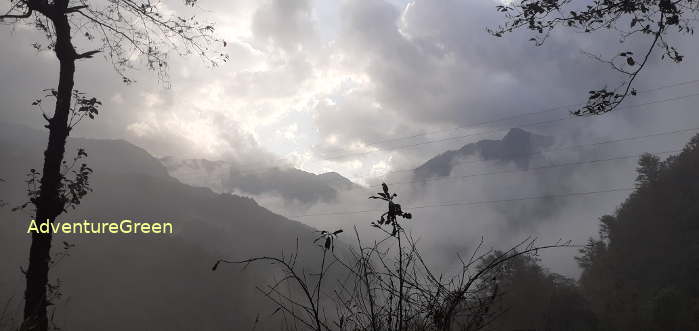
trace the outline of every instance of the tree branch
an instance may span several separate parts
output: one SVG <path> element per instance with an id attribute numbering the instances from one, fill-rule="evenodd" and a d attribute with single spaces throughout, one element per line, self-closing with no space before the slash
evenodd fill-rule
<path id="1" fill-rule="evenodd" d="M 100 52 L 100 50 L 92 50 L 94 51 L 89 51 L 84 53 L 78 54 L 76 55 L 76 59 L 88 58 L 92 58 L 94 54 L 96 54 Z"/>
<path id="2" fill-rule="evenodd" d="M 0 21 L 1 21 L 5 19 L 21 19 L 28 18 L 32 15 L 33 11 L 31 8 L 28 8 L 27 12 L 23 14 L 17 14 L 19 15 L 11 14 L 1 15 L 0 17 Z"/>
<path id="3" fill-rule="evenodd" d="M 88 7 L 87 5 L 79 5 L 81 6 L 76 6 L 67 8 L 65 11 L 65 13 L 72 13 L 77 12 L 81 9 L 89 8 Z"/>

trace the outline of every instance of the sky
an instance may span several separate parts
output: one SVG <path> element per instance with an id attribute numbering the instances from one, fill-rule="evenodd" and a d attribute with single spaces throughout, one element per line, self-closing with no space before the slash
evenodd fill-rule
<path id="1" fill-rule="evenodd" d="M 78 62 L 76 88 L 104 101 L 104 107 L 96 120 L 82 123 L 72 135 L 99 138 L 124 139 L 148 150 L 152 155 L 231 161 L 251 169 L 287 164 L 316 174 L 333 170 L 360 184 L 372 184 L 387 171 L 414 167 L 440 152 L 485 138 L 500 138 L 509 127 L 524 127 L 557 138 L 560 145 L 687 128 L 699 122 L 694 106 L 697 97 L 636 107 L 632 106 L 698 92 L 699 84 L 687 84 L 640 94 L 626 103 L 631 107 L 599 118 L 572 118 L 550 126 L 530 125 L 538 121 L 565 116 L 573 107 L 564 107 L 555 112 L 519 117 L 488 125 L 481 123 L 555 107 L 584 102 L 588 90 L 618 84 L 620 78 L 606 65 L 591 58 L 586 52 L 609 57 L 627 49 L 640 50 L 647 40 L 629 40 L 621 45 L 617 33 L 581 34 L 562 30 L 553 33 L 542 47 L 534 47 L 526 30 L 497 38 L 487 33 L 485 28 L 498 26 L 504 18 L 495 10 L 496 0 L 417 0 L 413 1 L 355 0 L 337 1 L 321 0 L 200 0 L 196 9 L 202 18 L 216 22 L 217 33 L 227 41 L 230 61 L 212 68 L 195 57 L 170 57 L 170 88 L 159 82 L 155 74 L 144 69 L 131 72 L 137 83 L 124 85 L 107 61 L 99 57 Z M 0 94 L 2 121 L 41 127 L 40 110 L 32 109 L 31 102 L 57 82 L 57 64 L 53 53 L 35 51 L 30 44 L 42 38 L 30 25 L 1 26 Z M 639 91 L 699 79 L 698 44 L 687 37 L 670 37 L 687 56 L 683 64 L 671 64 L 654 54 L 635 85 Z M 686 135 L 672 140 L 621 147 L 612 154 L 629 150 L 680 147 L 687 139 Z M 608 179 L 591 172 L 579 183 L 606 183 Z M 595 226 L 586 225 L 582 238 L 594 231 Z M 618 199 L 604 205 L 610 213 Z M 524 184 L 515 190 L 527 194 Z M 447 198 L 433 192 L 436 199 Z"/>

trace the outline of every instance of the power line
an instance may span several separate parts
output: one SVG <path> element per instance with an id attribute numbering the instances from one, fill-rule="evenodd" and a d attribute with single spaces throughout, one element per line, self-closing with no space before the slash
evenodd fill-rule
<path id="1" fill-rule="evenodd" d="M 413 144 L 398 146 L 394 148 L 371 151 L 358 153 L 351 153 L 325 158 L 326 160 L 369 154 L 381 151 L 391 151 L 414 147 L 429 144 L 475 136 L 476 136 L 505 131 L 509 130 L 509 128 L 501 129 L 503 128 L 488 131 L 464 135 L 444 138 L 442 139 L 427 141 Z M 663 99 L 637 104 L 620 107 L 616 109 L 628 109 L 635 108 L 678 100 L 699 96 L 699 92 L 696 93 Z M 540 121 L 518 126 L 520 128 L 526 128 L 568 120 L 576 118 L 571 115 L 564 117 L 550 120 Z"/>
<path id="2" fill-rule="evenodd" d="M 469 206 L 485 204 L 490 204 L 506 202 L 512 202 L 532 200 L 543 199 L 550 199 L 565 198 L 607 193 L 633 191 L 635 188 L 614 188 L 612 189 L 582 192 L 576 192 L 553 195 L 527 196 L 514 198 L 490 200 L 471 201 L 463 200 L 457 200 L 446 202 L 440 202 L 432 204 L 421 205 L 409 207 L 404 207 L 404 209 L 411 210 L 441 207 L 464 206 Z M 333 216 L 357 214 L 376 212 L 382 212 L 386 210 L 382 209 L 372 209 L 370 210 L 346 211 L 308 214 L 291 216 L 288 218 L 299 218 L 323 216 Z"/>
<path id="3" fill-rule="evenodd" d="M 546 150 L 528 153 L 508 155 L 506 156 L 513 156 L 519 158 L 556 151 L 578 148 L 596 146 L 627 141 L 631 141 L 646 138 L 681 133 L 695 131 L 699 130 L 699 126 L 694 128 L 682 129 L 660 132 L 649 134 L 629 137 L 591 143 L 564 146 Z M 699 96 L 699 93 L 653 101 L 640 105 L 626 106 L 629 108 L 665 102 L 673 101 L 693 96 Z M 454 162 L 454 164 L 462 164 L 487 163 L 487 160 L 472 160 L 470 161 L 464 161 Z M 415 169 L 401 169 L 387 172 L 380 176 L 386 176 L 386 174 L 411 171 Z M 392 183 L 395 184 L 399 184 L 423 182 L 425 180 L 418 180 L 420 181 L 415 181 Z M 450 178 L 453 176 L 444 176 L 434 180 L 440 180 L 443 178 Z M 358 177 L 364 179 L 373 178 L 373 176 L 365 176 L 363 177 Z M 377 187 L 381 185 L 370 186 L 373 187 Z"/>
<path id="4" fill-rule="evenodd" d="M 699 127 L 696 128 L 682 129 L 671 131 L 667 131 L 650 134 L 629 137 L 609 140 L 597 142 L 562 146 L 554 148 L 527 153 L 508 154 L 503 157 L 509 157 L 513 159 L 518 159 L 526 157 L 548 153 L 563 150 L 578 148 L 595 146 L 614 143 L 629 141 L 652 137 L 688 132 L 694 131 L 698 131 Z M 451 162 L 451 164 L 458 165 L 483 163 L 484 164 L 489 162 L 489 160 L 463 160 Z M 392 170 L 380 175 L 385 176 L 392 173 L 406 172 L 415 170 L 415 168 L 406 169 Z M 374 176 L 358 177 L 363 179 L 373 178 Z"/>
<path id="5" fill-rule="evenodd" d="M 637 154 L 591 160 L 562 163 L 530 168 L 526 169 L 508 170 L 489 172 L 471 174 L 463 175 L 445 176 L 434 178 L 428 178 L 419 180 L 399 182 L 387 183 L 387 185 L 402 185 L 416 183 L 424 183 L 444 180 L 463 179 L 475 177 L 479 177 L 493 175 L 507 174 L 524 172 L 565 167 L 569 166 L 585 164 L 591 164 L 629 159 L 639 157 L 648 153 L 640 153 L 642 154 Z M 657 152 L 650 154 L 665 154 L 681 152 L 681 148 L 680 150 L 676 150 Z M 381 185 L 370 186 L 373 187 L 380 187 Z"/>
<path id="6" fill-rule="evenodd" d="M 586 103 L 574 103 L 576 104 L 571 104 L 552 107 L 541 110 L 506 116 L 498 118 L 470 124 L 467 126 L 459 126 L 449 129 L 443 129 L 407 136 L 386 139 L 367 143 L 367 145 L 374 145 L 394 141 L 414 138 L 422 136 L 426 136 L 437 133 L 456 130 L 471 128 L 478 126 L 495 123 L 511 119 L 532 115 L 555 111 L 566 108 L 586 105 Z M 637 94 L 642 94 L 690 84 L 699 83 L 699 79 L 695 79 L 656 87 L 644 90 L 637 91 Z"/>
<path id="7" fill-rule="evenodd" d="M 484 121 L 468 125 L 469 126 L 460 126 L 449 129 L 442 129 L 408 136 L 393 138 L 367 143 L 367 145 L 374 145 L 392 141 L 394 141 L 430 135 L 436 133 L 459 130 L 460 129 L 474 128 L 482 125 L 495 123 L 510 119 L 559 110 L 565 108 L 584 105 L 586 103 L 578 103 L 576 104 L 563 105 L 536 111 L 508 116 Z M 699 82 L 699 79 L 697 79 L 664 85 L 644 90 L 638 91 L 637 94 L 642 94 L 680 86 L 693 84 Z M 344 156 L 361 155 L 376 152 L 380 150 L 358 153 L 354 153 L 351 155 L 341 155 Z M 263 170 L 277 168 L 274 166 L 259 169 L 249 168 L 249 170 Z M 288 161 L 281 157 L 277 160 L 284 161 Z M 329 159 L 340 158 L 341 157 L 332 157 Z M 459 138 L 463 138 L 463 136 L 458 137 Z"/>
<path id="8" fill-rule="evenodd" d="M 648 153 L 644 153 L 583 161 L 570 162 L 520 170 L 509 170 L 472 174 L 457 176 L 449 176 L 412 181 L 403 182 L 387 183 L 389 185 L 396 185 L 427 182 L 451 179 L 461 179 L 491 175 L 515 173 L 549 169 L 584 164 L 590 164 L 636 158 L 646 154 L 651 154 L 655 155 L 677 153 L 682 151 L 681 148 L 676 150 L 671 150 Z M 463 200 L 459 200 L 448 202 L 443 202 L 422 206 L 415 206 L 409 208 L 418 209 L 432 207 L 456 205 L 464 205 L 511 201 L 530 200 L 536 198 L 550 198 L 579 195 L 584 195 L 592 193 L 602 193 L 608 191 L 596 191 L 594 192 L 572 193 L 560 195 L 550 195 L 538 197 L 528 197 L 507 199 L 467 202 Z M 344 215 L 349 214 L 357 214 L 380 211 L 380 209 L 373 209 L 369 210 L 347 211 L 310 214 L 292 216 L 289 218 L 295 218 L 319 216 Z M 628 189 L 614 189 L 610 191 L 630 190 Z"/>
<path id="9" fill-rule="evenodd" d="M 433 178 L 421 180 L 402 182 L 387 183 L 389 186 L 394 185 L 398 185 L 414 183 L 423 183 L 442 180 L 452 179 L 462 179 L 492 175 L 505 174 L 551 169 L 576 165 L 591 164 L 636 158 L 648 153 L 639 153 L 641 154 L 636 154 L 584 161 L 571 162 L 526 169 L 514 170 L 509 170 L 490 172 L 472 174 L 457 176 L 446 176 L 437 178 Z M 650 153 L 656 155 L 676 153 L 681 152 L 683 149 L 677 149 Z M 322 213 L 318 214 L 298 215 L 292 217 L 321 216 L 335 213 Z M 363 210 L 365 211 L 341 212 L 342 213 L 348 213 L 352 214 L 370 212 L 376 210 Z M 417 207 L 411 207 L 415 209 Z"/>
<path id="10" fill-rule="evenodd" d="M 423 142 L 387 148 L 380 148 L 376 150 L 364 152 L 348 153 L 324 158 L 327 160 L 339 159 L 354 156 L 361 156 L 371 154 L 382 151 L 394 151 L 447 141 L 454 140 L 483 135 L 506 131 L 510 129 L 499 128 L 488 131 L 474 133 L 465 135 L 449 137 L 435 140 L 429 140 Z M 636 104 L 626 106 L 618 107 L 617 110 L 636 108 L 651 105 L 680 100 L 689 98 L 699 96 L 699 92 L 690 94 L 662 99 Z M 564 117 L 530 123 L 516 126 L 520 128 L 529 128 L 537 126 L 550 124 L 578 118 L 577 116 L 568 115 Z M 272 167 L 263 167 L 251 172 L 239 172 L 238 175 L 259 173 L 278 167 L 274 166 Z M 671 85 L 676 86 L 683 84 L 687 84 L 694 81 L 689 81 Z M 659 89 L 668 87 L 659 87 Z M 615 111 L 613 114 L 619 113 Z"/>
<path id="11" fill-rule="evenodd" d="M 647 153 L 644 153 L 583 161 L 578 161 L 553 164 L 525 169 L 507 170 L 461 175 L 453 175 L 399 182 L 387 182 L 388 185 L 402 185 L 416 183 L 424 183 L 443 180 L 455 179 L 460 180 L 475 177 L 533 171 L 570 166 L 575 165 L 600 163 L 634 158 L 639 157 Z M 536 152 L 516 155 L 517 158 L 569 149 L 602 145 L 621 142 L 661 136 L 695 131 L 699 131 L 699 127 L 683 129 L 659 132 L 648 134 L 589 143 L 565 146 Z M 676 153 L 683 151 L 680 149 L 674 150 L 655 152 L 649 152 L 653 155 Z M 490 161 L 484 160 L 476 160 L 467 162 L 453 162 L 453 164 L 486 163 Z M 336 193 L 337 189 L 330 187 L 318 190 Z M 374 185 L 367 188 L 376 188 L 382 185 Z"/>
<path id="12" fill-rule="evenodd" d="M 423 183 L 451 179 L 464 179 L 483 176 L 532 171 L 591 163 L 596 163 L 627 159 L 639 157 L 645 153 L 584 161 L 579 161 L 555 164 L 527 169 L 509 170 L 490 172 L 462 175 L 454 175 L 400 182 L 388 182 L 389 185 L 401 185 L 415 183 Z M 692 128 L 680 129 L 669 131 L 665 131 L 648 134 L 608 140 L 582 144 L 563 146 L 551 149 L 529 153 L 506 155 L 509 156 L 515 156 L 517 158 L 571 149 L 596 146 L 662 136 L 695 131 L 699 131 L 699 127 Z M 487 163 L 487 160 L 473 160 L 471 161 L 455 162 L 452 164 L 460 164 Z M 654 152 L 651 154 L 664 154 L 681 152 L 681 149 L 675 150 Z M 321 191 L 336 193 L 336 188 L 329 187 Z M 395 172 L 404 171 L 411 171 L 415 169 L 396 170 Z M 381 187 L 380 185 L 369 186 L 369 188 Z M 370 176 L 361 178 L 372 178 Z"/>
<path id="13" fill-rule="evenodd" d="M 460 206 L 465 206 L 496 203 L 507 202 L 512 202 L 532 200 L 543 199 L 548 199 L 567 198 L 571 197 L 605 193 L 634 191 L 634 188 L 614 188 L 612 189 L 582 192 L 576 192 L 554 195 L 529 196 L 516 198 L 492 200 L 472 201 L 454 201 L 438 204 L 415 206 L 409 208 L 415 209 L 419 209 L 439 207 Z"/>

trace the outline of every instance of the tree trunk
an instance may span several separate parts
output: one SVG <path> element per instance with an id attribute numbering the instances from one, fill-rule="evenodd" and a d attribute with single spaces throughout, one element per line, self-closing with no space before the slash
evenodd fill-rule
<path id="1" fill-rule="evenodd" d="M 35 202 L 36 210 L 36 220 L 42 222 L 47 220 L 52 223 L 64 208 L 64 202 L 60 195 L 60 191 L 62 176 L 60 172 L 65 150 L 65 144 L 70 131 L 68 123 L 74 79 L 76 54 L 70 38 L 70 26 L 65 13 L 61 12 L 50 17 L 55 28 L 56 36 L 55 52 L 60 64 L 60 73 L 54 115 L 48 122 L 49 138 L 47 148 L 44 153 L 44 162 L 39 195 Z M 43 331 L 48 330 L 47 307 L 49 303 L 47 296 L 47 286 L 50 260 L 51 234 L 32 233 L 32 241 L 29 258 L 29 264 L 26 276 L 26 285 L 23 330 L 36 330 Z"/>

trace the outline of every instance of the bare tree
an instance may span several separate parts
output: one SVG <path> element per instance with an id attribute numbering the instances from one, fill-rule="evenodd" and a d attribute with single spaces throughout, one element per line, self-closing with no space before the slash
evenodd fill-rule
<path id="1" fill-rule="evenodd" d="M 216 51 L 220 45 L 225 46 L 225 41 L 215 38 L 213 24 L 201 24 L 197 18 L 166 14 L 163 2 L 147 0 L 106 0 L 100 1 L 78 0 L 9 0 L 9 7 L 4 15 L 0 15 L 0 20 L 13 24 L 31 24 L 45 35 L 46 43 L 33 43 L 36 49 L 53 51 L 60 64 L 58 85 L 51 95 L 56 98 L 52 117 L 44 114 L 49 135 L 39 187 L 35 197 L 31 201 L 36 210 L 36 219 L 53 222 L 70 203 L 62 192 L 66 186 L 61 172 L 66 141 L 74 124 L 71 115 L 84 110 L 83 105 L 74 106 L 76 101 L 96 102 L 95 98 L 83 98 L 74 91 L 74 77 L 77 61 L 90 58 L 101 52 L 126 83 L 133 82 L 128 76 L 128 71 L 140 63 L 157 72 L 160 80 L 167 83 L 168 50 L 173 50 L 182 55 L 196 54 L 212 64 L 227 60 L 226 56 Z M 24 318 L 23 329 L 46 330 L 48 326 L 46 308 L 49 303 L 47 297 L 47 285 L 52 234 L 33 233 L 26 279 Z M 87 45 L 95 48 L 85 51 L 77 51 L 74 42 L 79 38 Z M 197 0 L 184 0 L 184 6 L 196 7 Z M 97 114 L 87 112 L 90 118 Z"/>
<path id="2" fill-rule="evenodd" d="M 500 296 L 497 279 L 508 261 L 527 254 L 534 254 L 542 249 L 571 246 L 564 243 L 536 247 L 535 240 L 528 238 L 504 252 L 483 249 L 482 240 L 468 260 L 461 259 L 461 273 L 456 275 L 436 274 L 422 256 L 414 238 L 406 232 L 402 223 L 413 218 L 411 214 L 404 211 L 394 200 L 397 196 L 384 184 L 383 191 L 370 198 L 386 201 L 388 209 L 371 226 L 383 232 L 385 238 L 367 245 L 363 244 L 355 226 L 356 248 L 344 246 L 336 252 L 334 248 L 336 239 L 342 230 L 332 232 L 322 231 L 316 242 L 321 242 L 322 257 L 318 269 L 308 272 L 299 263 L 299 248 L 292 254 L 279 257 L 258 257 L 240 261 L 220 260 L 213 266 L 215 271 L 221 263 L 244 264 L 267 262 L 280 268 L 280 277 L 273 283 L 256 288 L 275 305 L 280 313 L 306 328 L 319 331 L 328 330 L 443 330 L 480 330 L 496 320 L 502 312 L 493 304 Z M 286 329 L 295 329 L 287 324 Z"/>
<path id="3" fill-rule="evenodd" d="M 661 52 L 661 58 L 677 63 L 681 62 L 684 57 L 672 43 L 673 34 L 694 34 L 693 24 L 699 11 L 699 2 L 691 0 L 594 0 L 590 1 L 574 0 L 520 0 L 497 6 L 497 10 L 505 14 L 505 24 L 488 30 L 497 37 L 516 30 L 529 29 L 537 34 L 530 39 L 538 45 L 542 45 L 551 32 L 556 29 L 570 29 L 583 33 L 593 33 L 605 30 L 619 32 L 621 43 L 632 37 L 639 36 L 646 41 L 646 47 L 637 55 L 631 50 L 622 50 L 610 58 L 594 55 L 592 57 L 610 65 L 613 70 L 621 74 L 625 78 L 618 86 L 590 91 L 586 105 L 572 113 L 579 116 L 602 114 L 616 109 L 627 96 L 636 94 L 633 84 L 646 65 L 653 52 L 657 49 Z"/>

